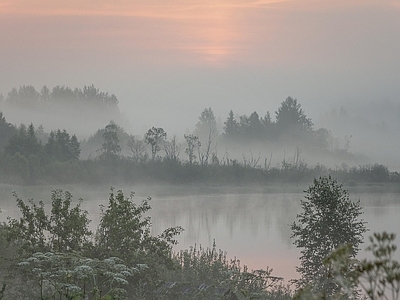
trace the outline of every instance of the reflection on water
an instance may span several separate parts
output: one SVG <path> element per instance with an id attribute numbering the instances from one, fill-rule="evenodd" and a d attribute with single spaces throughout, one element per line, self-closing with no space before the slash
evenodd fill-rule
<path id="1" fill-rule="evenodd" d="M 215 239 L 217 247 L 227 251 L 230 257 L 236 256 L 245 264 L 253 269 L 260 268 L 273 267 L 275 275 L 283 276 L 295 273 L 294 268 L 297 262 L 297 250 L 292 247 L 289 224 L 293 222 L 299 209 L 300 194 L 250 194 L 244 195 L 227 194 L 223 195 L 213 195 L 190 197 L 159 199 L 154 199 L 152 216 L 155 233 L 170 226 L 182 225 L 185 231 L 179 238 L 177 249 L 185 249 L 197 243 L 205 247 L 211 247 Z"/>
<path id="2" fill-rule="evenodd" d="M 303 193 L 296 193 L 224 194 L 205 194 L 172 196 L 170 192 L 167 196 L 157 195 L 151 201 L 152 210 L 150 214 L 153 222 L 153 233 L 157 234 L 168 227 L 181 225 L 185 230 L 178 238 L 179 243 L 175 249 L 185 249 L 196 244 L 205 247 L 211 247 L 215 239 L 217 247 L 227 251 L 229 257 L 235 256 L 252 269 L 271 267 L 274 275 L 284 277 L 285 279 L 296 278 L 295 266 L 299 264 L 298 258 L 299 250 L 294 247 L 290 238 L 291 233 L 289 225 L 294 222 L 297 214 L 301 212 L 300 201 L 303 197 Z M 368 222 L 367 226 L 370 230 L 367 235 L 382 231 L 395 232 L 399 238 L 397 242 L 400 246 L 400 207 L 399 194 L 371 194 L 355 193 L 350 195 L 353 200 L 360 199 L 364 210 L 363 219 Z M 85 191 L 76 191 L 70 190 L 76 200 L 81 196 L 84 200 L 82 207 L 89 211 L 92 229 L 96 228 L 99 218 L 99 204 L 107 205 L 107 189 L 93 192 Z M 0 216 L 1 221 L 5 221 L 7 215 L 18 217 L 18 211 L 10 193 L 6 198 L 1 192 L 1 208 L 3 212 Z M 36 191 L 38 195 L 27 196 L 20 193 L 24 199 L 50 199 L 50 191 Z M 140 195 L 152 195 L 152 189 L 140 191 Z M 145 196 L 136 196 L 138 202 Z M 397 253 L 396 259 L 400 260 L 400 253 Z M 360 257 L 364 257 L 366 253 L 360 253 Z M 125 190 L 127 195 L 130 190 Z"/>
<path id="3" fill-rule="evenodd" d="M 274 274 L 288 279 L 298 277 L 294 267 L 299 264 L 298 257 L 300 252 L 292 245 L 290 226 L 295 220 L 297 214 L 301 212 L 300 201 L 303 197 L 302 193 L 269 193 L 265 194 L 231 194 L 185 197 L 174 197 L 154 199 L 152 216 L 155 233 L 166 227 L 180 225 L 184 227 L 185 231 L 179 239 L 178 249 L 185 249 L 196 243 L 211 248 L 214 238 L 218 247 L 228 252 L 228 255 L 240 258 L 243 263 L 254 269 L 269 266 L 274 269 Z M 395 232 L 400 238 L 400 207 L 399 194 L 362 194 L 350 194 L 353 200 L 360 200 L 364 210 L 362 217 L 367 223 L 368 235 L 382 231 Z M 359 256 L 364 258 L 363 250 Z M 400 260 L 400 252 L 396 257 Z M 364 244 L 360 248 L 365 249 Z"/>

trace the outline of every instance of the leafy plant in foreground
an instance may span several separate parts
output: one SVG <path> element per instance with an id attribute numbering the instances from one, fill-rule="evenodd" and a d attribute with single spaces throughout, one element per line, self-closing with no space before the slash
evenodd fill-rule
<path id="1" fill-rule="evenodd" d="M 30 257 L 18 263 L 17 268 L 22 277 L 24 285 L 28 284 L 31 296 L 40 296 L 40 299 L 56 298 L 59 299 L 104 299 L 108 296 L 112 299 L 124 299 L 127 294 L 126 288 L 128 284 L 128 278 L 136 273 L 140 273 L 140 267 L 127 267 L 122 260 L 116 257 L 112 257 L 102 260 L 88 258 L 73 254 L 47 252 L 47 253 L 36 252 Z"/>
<path id="2" fill-rule="evenodd" d="M 22 215 L 19 220 L 8 217 L 8 223 L 6 226 L 8 233 L 8 240 L 13 241 L 21 245 L 21 250 L 29 255 L 38 251 L 44 252 L 49 251 L 65 252 L 66 251 L 81 251 L 85 249 L 89 246 L 89 240 L 92 234 L 88 227 L 90 221 L 87 217 L 88 212 L 80 208 L 80 201 L 75 207 L 71 207 L 72 200 L 72 196 L 69 192 L 60 190 L 54 190 L 51 197 L 52 201 L 52 207 L 50 216 L 46 214 L 43 200 L 36 203 L 31 199 L 29 201 L 30 205 L 26 203 L 14 193 L 18 207 Z"/>
<path id="3" fill-rule="evenodd" d="M 223 289 L 229 290 L 241 299 L 291 299 L 291 294 L 290 289 L 282 284 L 283 278 L 272 275 L 272 269 L 249 271 L 246 265 L 241 268 L 239 259 L 227 259 L 227 253 L 221 250 L 217 250 L 214 242 L 213 248 L 192 247 L 189 249 L 180 251 L 174 255 L 177 265 L 176 269 L 170 272 L 167 277 L 171 283 L 171 288 L 164 290 L 164 294 L 171 299 L 224 299 L 222 295 L 216 297 L 216 291 Z M 182 287 L 186 287 L 185 293 L 182 292 Z"/>
<path id="4" fill-rule="evenodd" d="M 138 276 L 133 276 L 130 281 L 130 287 L 133 292 L 143 288 L 144 285 L 147 293 L 151 292 L 156 288 L 161 272 L 165 269 L 170 269 L 174 267 L 172 256 L 172 246 L 177 243 L 175 239 L 176 235 L 180 234 L 183 230 L 180 226 L 168 228 L 157 236 L 151 235 L 151 221 L 150 217 L 145 215 L 151 208 L 149 203 L 150 198 L 145 199 L 139 204 L 135 203 L 133 198 L 135 194 L 131 193 L 130 197 L 125 197 L 121 190 L 115 192 L 111 187 L 108 206 L 101 208 L 100 221 L 95 240 L 95 245 L 96 257 L 102 258 L 111 257 L 118 257 L 122 259 L 129 265 L 145 264 L 149 267 Z"/>
<path id="5" fill-rule="evenodd" d="M 394 234 L 384 233 L 375 233 L 369 239 L 371 244 L 365 249 L 373 254 L 373 259 L 364 259 L 354 264 L 349 264 L 355 266 L 350 272 L 342 272 L 348 270 L 349 262 L 349 245 L 340 247 L 336 250 L 327 258 L 327 262 L 331 264 L 334 268 L 334 273 L 335 279 L 344 291 L 348 291 L 350 286 L 357 286 L 367 298 L 372 300 L 383 299 L 399 299 L 400 295 L 400 264 L 393 257 L 397 247 L 393 242 L 395 238 Z M 352 296 L 349 292 L 345 294 Z"/>

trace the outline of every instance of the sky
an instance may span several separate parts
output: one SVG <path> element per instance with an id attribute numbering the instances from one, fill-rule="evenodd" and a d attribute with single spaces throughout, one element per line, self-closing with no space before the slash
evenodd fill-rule
<path id="1" fill-rule="evenodd" d="M 0 0 L 0 91 L 5 96 L 14 87 L 33 84 L 38 90 L 44 85 L 51 87 L 61 85 L 76 87 L 93 84 L 101 90 L 116 94 L 122 111 L 131 124 L 127 131 L 141 133 L 151 126 L 164 127 L 167 132 L 180 134 L 193 129 L 203 108 L 211 107 L 223 123 L 231 109 L 238 114 L 250 114 L 255 110 L 262 116 L 268 111 L 273 113 L 288 96 L 297 98 L 308 116 L 315 120 L 327 110 L 349 102 L 382 101 L 400 102 L 400 0 L 201 0 L 113 0 L 72 0 L 68 1 L 50 0 Z"/>

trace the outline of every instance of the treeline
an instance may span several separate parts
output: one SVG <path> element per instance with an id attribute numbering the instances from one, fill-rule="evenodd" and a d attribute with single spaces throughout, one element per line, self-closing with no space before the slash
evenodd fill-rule
<path id="1" fill-rule="evenodd" d="M 390 172 L 387 167 L 378 164 L 350 167 L 344 164 L 334 168 L 328 168 L 320 164 L 310 167 L 302 157 L 300 148 L 276 165 L 271 164 L 271 157 L 254 156 L 251 152 L 249 157 L 242 155 L 242 159 L 231 159 L 227 150 L 221 158 L 216 153 L 215 127 L 209 126 L 208 121 L 213 114 L 211 109 L 205 109 L 200 117 L 194 133 L 185 135 L 185 144 L 178 143 L 176 136 L 168 140 L 167 133 L 161 128 L 151 127 L 143 137 L 129 135 L 120 127 L 112 122 L 103 129 L 99 129 L 92 137 L 79 143 L 77 137 L 64 130 L 58 130 L 45 133 L 42 127 L 35 128 L 33 124 L 16 127 L 7 122 L 0 111 L 0 179 L 2 183 L 19 184 L 88 183 L 86 184 L 119 183 L 202 184 L 225 185 L 258 185 L 273 184 L 278 182 L 301 183 L 316 177 L 331 174 L 343 182 L 351 184 L 374 182 L 399 182 L 400 178 L 398 172 Z M 80 159 L 82 145 L 86 147 L 91 146 L 95 150 L 90 158 Z M 222 141 L 229 136 L 226 132 L 219 137 Z M 310 130 L 309 126 L 302 129 Z M 208 135 L 203 134 L 208 130 Z M 201 142 L 206 137 L 205 142 Z"/>
<path id="2" fill-rule="evenodd" d="M 34 108 L 41 109 L 54 104 L 65 104 L 69 106 L 74 107 L 81 105 L 90 106 L 104 109 L 111 108 L 117 108 L 118 104 L 118 98 L 113 94 L 110 95 L 106 92 L 102 92 L 93 85 L 83 87 L 82 89 L 78 88 L 73 89 L 65 86 L 55 86 L 50 90 L 47 86 L 43 86 L 38 92 L 33 85 L 25 85 L 18 88 L 13 88 L 11 91 L 7 93 L 6 97 L 0 95 L 0 103 L 3 102 L 6 104 L 27 108 Z"/>
<path id="3" fill-rule="evenodd" d="M 293 150 L 299 148 L 307 154 L 334 159 L 354 162 L 355 156 L 349 152 L 349 140 L 341 148 L 338 142 L 327 129 L 322 128 L 315 130 L 311 119 L 307 117 L 296 99 L 288 97 L 281 105 L 276 112 L 276 121 L 272 120 L 269 111 L 265 116 L 260 118 L 258 112 L 253 112 L 250 116 L 244 115 L 235 115 L 231 109 L 223 126 L 219 124 L 211 108 L 206 108 L 201 112 L 193 132 L 185 134 L 181 143 L 175 135 L 169 138 L 162 127 L 154 127 L 148 130 L 144 136 L 128 135 L 123 128 L 117 126 L 117 135 L 120 143 L 121 153 L 130 156 L 135 160 L 162 159 L 162 155 L 168 158 L 186 160 L 191 164 L 207 165 L 211 163 L 228 159 L 237 161 L 239 157 L 246 161 L 245 154 L 251 149 L 255 149 L 254 153 L 261 152 L 256 149 L 269 150 L 277 149 L 282 152 L 289 148 Z M 87 155 L 87 149 L 97 150 L 101 147 L 104 129 L 99 130 L 86 141 L 82 143 L 83 152 Z M 250 151 L 250 163 L 260 162 L 261 157 Z"/>
<path id="4" fill-rule="evenodd" d="M 88 136 L 94 132 L 98 128 L 102 127 L 112 119 L 119 120 L 121 124 L 125 124 L 125 120 L 120 113 L 118 105 L 119 101 L 115 95 L 107 92 L 101 91 L 93 85 L 73 88 L 65 86 L 56 86 L 52 88 L 44 86 L 38 91 L 34 86 L 28 85 L 14 88 L 4 96 L 0 94 L 0 109 L 13 124 L 27 124 L 32 123 L 38 126 L 40 125 L 53 130 L 64 129 L 73 133 Z"/>
<path id="5" fill-rule="evenodd" d="M 260 117 L 257 112 L 253 112 L 249 116 L 245 115 L 235 116 L 231 109 L 224 124 L 224 129 L 223 136 L 225 140 L 258 141 L 270 141 L 282 139 L 289 139 L 299 141 L 303 140 L 303 144 L 310 143 L 316 148 L 325 149 L 329 148 L 328 141 L 330 134 L 328 130 L 324 129 L 320 129 L 314 130 L 314 125 L 311 119 L 307 117 L 297 100 L 289 96 L 281 105 L 275 113 L 275 121 L 273 121 L 270 112 L 267 112 L 264 117 Z"/>
<path id="6" fill-rule="evenodd" d="M 68 133 L 64 130 L 51 131 L 50 134 L 45 134 L 42 128 L 35 129 L 34 125 L 30 124 L 27 128 L 24 124 L 17 128 L 6 122 L 4 117 L 0 111 L 0 125 L 1 139 L 3 148 L 0 157 L 0 177 L 2 182 L 6 182 L 24 184 L 30 184 L 45 183 L 48 171 L 57 165 L 65 163 L 69 164 L 75 161 L 78 163 L 81 149 L 77 137 Z"/>

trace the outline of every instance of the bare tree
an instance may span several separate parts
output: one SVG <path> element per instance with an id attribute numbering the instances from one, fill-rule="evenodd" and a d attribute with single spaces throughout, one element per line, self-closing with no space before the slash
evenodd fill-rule
<path id="1" fill-rule="evenodd" d="M 202 111 L 197 124 L 196 123 L 195 135 L 199 137 L 200 145 L 197 149 L 198 151 L 198 157 L 201 165 L 207 165 L 212 152 L 216 149 L 216 143 L 215 141 L 219 134 L 217 127 L 216 119 L 213 112 L 211 108 L 207 108 Z"/>
<path id="2" fill-rule="evenodd" d="M 189 162 L 189 164 L 193 164 L 194 160 L 198 157 L 195 154 L 195 150 L 199 148 L 201 145 L 198 136 L 192 134 L 186 135 L 185 133 L 184 137 L 187 143 L 187 149 L 186 147 L 185 152 L 188 156 Z"/>
<path id="3" fill-rule="evenodd" d="M 200 147 L 196 148 L 198 149 L 198 153 L 200 164 L 204 166 L 208 164 L 208 161 L 211 154 L 216 148 L 217 144 L 214 142 L 218 135 L 218 131 L 215 127 L 211 127 L 210 126 L 208 135 L 204 143 L 200 144 Z M 203 145 L 205 146 L 203 148 L 202 144 Z"/>
<path id="4" fill-rule="evenodd" d="M 164 141 L 163 146 L 163 150 L 164 150 L 166 155 L 166 159 L 174 161 L 178 161 L 181 148 L 181 145 L 177 142 L 177 138 L 175 134 L 171 140 L 172 141 Z"/>
<path id="5" fill-rule="evenodd" d="M 137 137 L 133 135 L 130 135 L 128 141 L 127 146 L 132 158 L 135 162 L 144 161 L 145 161 L 148 155 L 147 156 L 146 149 L 146 144 L 144 140 Z"/>

